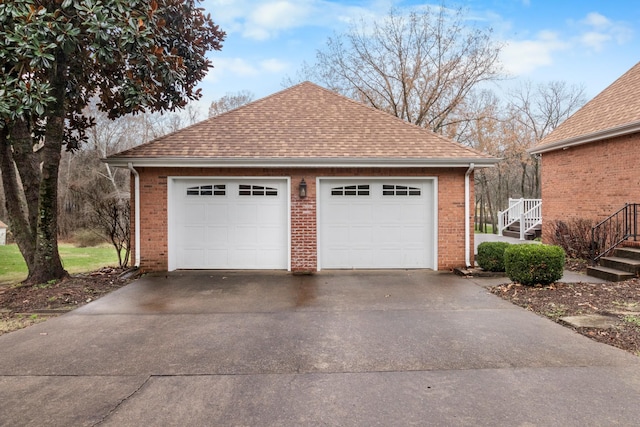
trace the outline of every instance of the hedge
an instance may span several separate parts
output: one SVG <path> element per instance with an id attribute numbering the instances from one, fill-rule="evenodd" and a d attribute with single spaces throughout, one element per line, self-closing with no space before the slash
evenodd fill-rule
<path id="1" fill-rule="evenodd" d="M 565 252 L 561 247 L 552 245 L 532 244 L 519 244 L 511 245 L 505 250 L 504 259 L 506 275 L 513 281 L 521 284 L 530 286 L 538 284 L 543 285 L 547 285 L 555 282 L 562 277 L 565 263 Z"/>
<path id="2" fill-rule="evenodd" d="M 479 244 L 477 250 L 477 257 L 476 261 L 481 268 L 487 271 L 496 272 L 505 272 L 504 253 L 506 249 L 510 244 L 506 242 L 484 242 Z"/>

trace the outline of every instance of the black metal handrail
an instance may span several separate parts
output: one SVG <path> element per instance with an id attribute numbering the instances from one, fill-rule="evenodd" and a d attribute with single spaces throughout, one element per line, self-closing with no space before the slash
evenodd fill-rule
<path id="1" fill-rule="evenodd" d="M 638 224 L 639 218 L 638 214 L 640 204 L 636 203 L 628 204 L 604 220 L 595 225 L 592 229 L 592 238 L 590 250 L 591 260 L 594 265 L 602 257 L 608 254 L 624 241 L 629 239 L 638 240 L 640 228 Z"/>

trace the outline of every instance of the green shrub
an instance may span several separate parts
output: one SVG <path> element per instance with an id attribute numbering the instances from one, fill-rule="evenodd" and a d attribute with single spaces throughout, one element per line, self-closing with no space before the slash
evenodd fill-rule
<path id="1" fill-rule="evenodd" d="M 506 242 L 484 242 L 478 245 L 477 254 L 477 263 L 483 270 L 494 272 L 505 272 L 504 257 L 504 253 L 506 249 L 510 244 Z"/>
<path id="2" fill-rule="evenodd" d="M 80 248 L 89 247 L 94 247 L 106 242 L 105 241 L 105 238 L 99 234 L 93 231 L 86 229 L 82 229 L 74 232 L 72 240 L 75 246 Z"/>
<path id="3" fill-rule="evenodd" d="M 561 278 L 563 274 L 565 259 L 565 252 L 561 247 L 550 245 L 526 244 L 520 244 L 516 245 L 512 245 L 505 250 L 504 259 L 507 276 L 513 281 L 521 284 L 530 286 L 538 284 L 547 285 L 555 282 Z"/>

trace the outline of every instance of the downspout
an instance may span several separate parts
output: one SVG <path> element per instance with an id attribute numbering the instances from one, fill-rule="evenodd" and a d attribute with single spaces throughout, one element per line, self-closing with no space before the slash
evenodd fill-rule
<path id="1" fill-rule="evenodd" d="M 471 267 L 471 248 L 469 219 L 470 215 L 470 174 L 474 171 L 475 167 L 474 163 L 470 163 L 468 169 L 465 174 L 465 259 L 466 267 L 469 268 Z"/>
<path id="2" fill-rule="evenodd" d="M 136 268 L 140 268 L 140 187 L 139 174 L 134 168 L 131 162 L 128 163 L 128 168 L 134 176 L 134 202 L 135 210 L 134 214 L 135 222 L 135 255 L 134 253 L 135 258 L 134 267 Z"/>

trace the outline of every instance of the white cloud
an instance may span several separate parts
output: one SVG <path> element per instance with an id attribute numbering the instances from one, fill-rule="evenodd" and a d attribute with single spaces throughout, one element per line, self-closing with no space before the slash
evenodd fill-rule
<path id="1" fill-rule="evenodd" d="M 597 52 L 602 51 L 607 43 L 611 41 L 612 37 L 611 35 L 605 33 L 601 33 L 593 31 L 589 31 L 582 34 L 579 39 L 580 39 L 581 44 Z"/>
<path id="2" fill-rule="evenodd" d="M 597 52 L 603 51 L 608 43 L 614 42 L 620 45 L 630 41 L 633 35 L 633 31 L 627 23 L 613 21 L 601 14 L 596 12 L 591 12 L 583 19 L 578 23 L 581 25 L 580 34 L 577 38 L 579 42 L 582 46 Z"/>
<path id="3" fill-rule="evenodd" d="M 260 62 L 260 66 L 262 70 L 272 73 L 280 73 L 288 69 L 291 66 L 287 63 L 276 59 L 269 59 Z"/>
<path id="4" fill-rule="evenodd" d="M 605 51 L 612 43 L 625 44 L 633 38 L 633 31 L 627 23 L 614 21 L 596 11 L 586 14 L 581 20 L 567 21 L 567 27 L 541 31 L 530 37 L 507 41 L 501 56 L 502 62 L 507 72 L 513 75 L 529 74 L 541 67 L 552 66 L 559 52 L 570 53 L 574 51 L 581 54 L 599 53 Z M 498 23 L 502 21 L 495 19 Z"/>
<path id="5" fill-rule="evenodd" d="M 501 54 L 501 61 L 507 72 L 513 75 L 527 74 L 542 66 L 547 66 L 553 64 L 553 53 L 564 50 L 569 49 L 569 44 L 562 41 L 557 33 L 549 31 L 542 31 L 532 40 L 508 41 Z"/>
<path id="6" fill-rule="evenodd" d="M 252 40 L 263 41 L 278 37 L 281 32 L 293 29 L 311 26 L 319 26 L 331 29 L 340 27 L 362 16 L 371 16 L 382 12 L 387 13 L 393 1 L 387 0 L 373 0 L 362 6 L 350 6 L 338 2 L 325 0 L 205 0 L 203 4 L 205 8 L 212 13 L 214 21 L 227 33 L 239 33 L 244 37 Z"/>
<path id="7" fill-rule="evenodd" d="M 291 65 L 278 59 L 268 59 L 260 61 L 256 63 L 252 63 L 242 58 L 216 58 L 214 62 L 214 68 L 210 70 L 204 80 L 211 82 L 217 82 L 221 80 L 226 76 L 233 76 L 243 78 L 260 76 L 266 73 L 271 74 L 277 74 L 286 71 Z"/>
<path id="8" fill-rule="evenodd" d="M 264 40 L 273 37 L 280 31 L 300 26 L 307 22 L 309 13 L 310 15 L 313 5 L 307 2 L 299 2 L 295 3 L 287 1 L 276 1 L 274 2 L 268 2 L 258 6 L 246 17 L 243 33 L 245 37 L 257 40 Z"/>
<path id="9" fill-rule="evenodd" d="M 245 59 L 239 58 L 216 58 L 213 69 L 209 73 L 207 77 L 211 79 L 217 80 L 217 76 L 224 74 L 231 74 L 244 77 L 253 76 L 257 75 L 259 71 L 256 67 L 248 63 Z"/>
<path id="10" fill-rule="evenodd" d="M 611 21 L 603 15 L 599 13 L 595 12 L 591 12 L 581 21 L 582 23 L 597 29 L 605 29 L 611 26 Z"/>

